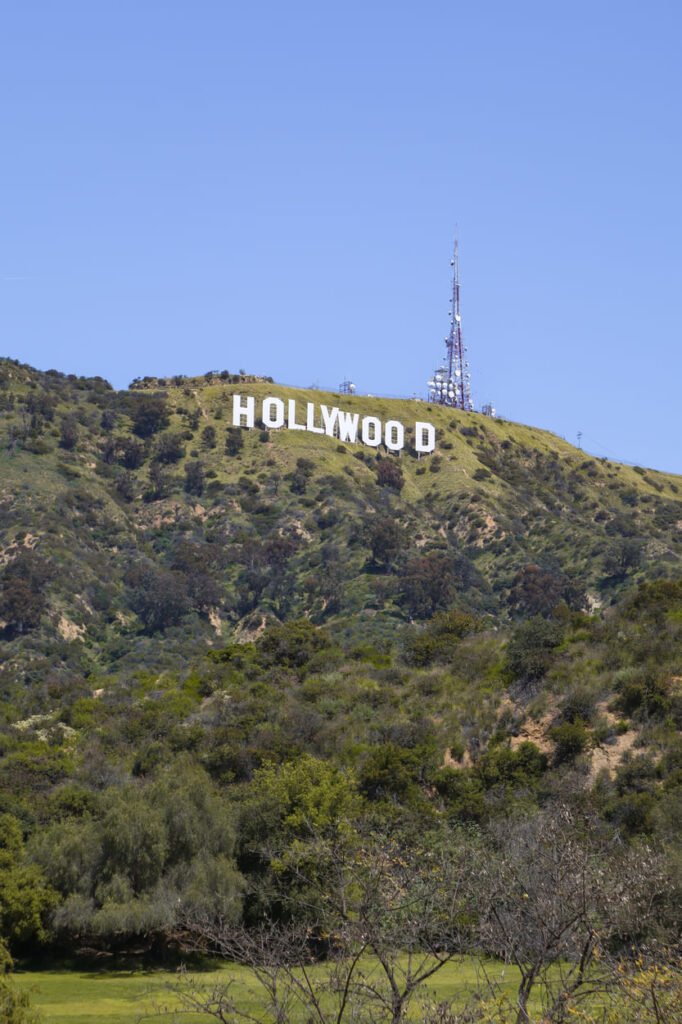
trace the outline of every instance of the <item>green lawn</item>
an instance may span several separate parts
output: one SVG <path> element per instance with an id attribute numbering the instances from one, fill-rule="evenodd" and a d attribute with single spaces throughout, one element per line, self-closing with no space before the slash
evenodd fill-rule
<path id="1" fill-rule="evenodd" d="M 16 984 L 29 993 L 34 1007 L 40 1011 L 46 1024 L 87 1024 L 91 1021 L 101 1024 L 135 1024 L 139 1021 L 153 1020 L 156 1008 L 159 1004 L 169 1002 L 171 998 L 167 988 L 178 980 L 177 973 L 160 971 L 41 971 L 17 973 L 14 977 Z M 239 973 L 239 968 L 201 975 L 207 982 Z"/>
<path id="2" fill-rule="evenodd" d="M 160 971 L 103 971 L 90 972 L 68 971 L 47 971 L 21 972 L 14 975 L 17 985 L 30 994 L 33 1004 L 41 1013 L 46 1024 L 142 1024 L 164 1019 L 155 1015 L 162 1004 L 173 1005 L 173 997 L 168 988 L 179 981 L 177 973 Z M 463 1004 L 477 985 L 479 966 L 478 961 L 469 960 L 448 965 L 437 974 L 429 988 L 437 1000 L 454 998 Z M 244 1002 L 254 1002 L 254 996 L 250 993 L 245 971 L 237 965 L 229 965 L 219 970 L 196 975 L 204 986 L 233 980 L 236 993 L 243 992 Z M 488 972 L 512 995 L 516 976 L 514 969 L 495 964 L 487 967 Z M 172 1021 L 196 1022 L 210 1019 L 194 1015 L 184 1015 Z"/>

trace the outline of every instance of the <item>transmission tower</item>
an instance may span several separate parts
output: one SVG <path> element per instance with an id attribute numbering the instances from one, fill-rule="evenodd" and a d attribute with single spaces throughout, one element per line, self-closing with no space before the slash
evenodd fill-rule
<path id="1" fill-rule="evenodd" d="M 444 362 L 433 374 L 432 378 L 428 381 L 429 401 L 468 411 L 474 410 L 471 395 L 471 379 L 463 341 L 461 323 L 458 242 L 455 240 L 453 257 L 451 263 L 453 270 L 453 280 L 450 317 L 450 331 L 445 340 L 446 348 L 446 356 Z"/>

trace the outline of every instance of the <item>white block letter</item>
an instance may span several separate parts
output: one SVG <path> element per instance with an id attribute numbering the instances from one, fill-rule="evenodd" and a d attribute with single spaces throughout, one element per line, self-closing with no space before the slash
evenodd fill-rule
<path id="1" fill-rule="evenodd" d="M 306 430 L 305 425 L 296 423 L 296 401 L 293 399 L 288 399 L 288 428 L 291 430 Z"/>
<path id="2" fill-rule="evenodd" d="M 307 404 L 307 411 L 306 428 L 308 432 L 319 434 L 325 434 L 324 428 L 315 426 L 314 419 L 315 421 L 315 407 L 313 403 L 309 402 Z"/>
<path id="3" fill-rule="evenodd" d="M 386 422 L 384 430 L 385 444 L 390 451 L 401 451 L 404 447 L 404 426 L 398 421 L 391 420 Z"/>
<path id="4" fill-rule="evenodd" d="M 435 429 L 432 424 L 425 422 L 417 421 L 415 425 L 415 448 L 417 452 L 424 453 L 432 452 L 435 448 Z"/>
<path id="5" fill-rule="evenodd" d="M 245 407 L 242 403 L 242 396 L 235 394 L 233 397 L 233 426 L 242 426 L 241 418 L 246 417 L 245 427 L 254 428 L 255 412 L 255 398 L 251 396 L 247 396 Z"/>
<path id="6" fill-rule="evenodd" d="M 284 404 L 282 400 L 274 397 L 269 397 L 264 399 L 262 407 L 262 419 L 265 427 L 275 429 L 283 427 L 285 421 Z"/>
<path id="7" fill-rule="evenodd" d="M 336 425 L 339 414 L 339 409 L 336 407 L 332 407 L 331 411 L 325 404 L 321 405 L 321 410 L 325 433 L 331 437 L 335 436 Z"/>
<path id="8" fill-rule="evenodd" d="M 371 416 L 365 416 L 362 421 L 362 440 L 364 444 L 374 447 L 378 447 L 381 443 L 382 436 L 381 423 L 378 418 Z"/>
<path id="9" fill-rule="evenodd" d="M 359 418 L 359 413 L 352 414 L 339 410 L 338 414 L 339 430 L 339 436 L 341 441 L 345 441 L 355 443 L 357 439 L 357 433 Z"/>

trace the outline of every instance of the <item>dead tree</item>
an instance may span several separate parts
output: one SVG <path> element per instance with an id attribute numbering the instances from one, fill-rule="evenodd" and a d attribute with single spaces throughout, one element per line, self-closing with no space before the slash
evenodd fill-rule
<path id="1" fill-rule="evenodd" d="M 320 1024 L 344 1024 L 356 1021 L 397 1024 L 405 1021 L 416 993 L 447 964 L 459 956 L 463 941 L 458 924 L 463 902 L 469 896 L 473 864 L 465 844 L 443 843 L 415 850 L 385 836 L 335 849 L 334 873 L 308 872 L 310 864 L 327 863 L 331 851 L 321 837 L 313 856 L 310 845 L 287 858 L 286 876 L 297 880 L 296 892 L 300 919 L 285 923 L 269 920 L 256 927 L 238 927 L 210 919 L 186 921 L 184 940 L 186 948 L 242 965 L 247 970 L 252 997 L 248 1006 L 235 1000 L 233 985 L 202 991 L 201 980 L 185 976 L 174 990 L 184 1009 L 205 1013 L 223 1024 L 310 1021 Z M 301 906 L 301 893 L 309 892 L 311 916 Z"/>
<path id="2" fill-rule="evenodd" d="M 667 886 L 661 858 L 645 845 L 629 849 L 594 819 L 581 818 L 566 807 L 559 807 L 512 825 L 499 834 L 490 858 L 483 864 L 478 883 L 480 894 L 479 941 L 485 950 L 517 967 L 520 977 L 517 995 L 516 1024 L 530 1024 L 529 1000 L 536 987 L 542 994 L 543 1020 L 559 1024 L 568 1018 L 570 1008 L 616 989 L 618 981 L 611 952 L 638 938 L 650 923 Z"/>

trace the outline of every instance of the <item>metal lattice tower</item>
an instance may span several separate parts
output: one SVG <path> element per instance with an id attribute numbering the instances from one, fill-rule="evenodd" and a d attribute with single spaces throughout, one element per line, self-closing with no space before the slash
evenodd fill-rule
<path id="1" fill-rule="evenodd" d="M 471 380 L 462 333 L 461 322 L 458 243 L 455 239 L 453 258 L 451 262 L 453 269 L 453 280 L 450 317 L 450 332 L 445 340 L 446 348 L 446 357 L 443 364 L 435 371 L 428 383 L 429 392 L 428 397 L 431 402 L 449 406 L 467 411 L 473 411 L 473 404 L 471 396 Z"/>

